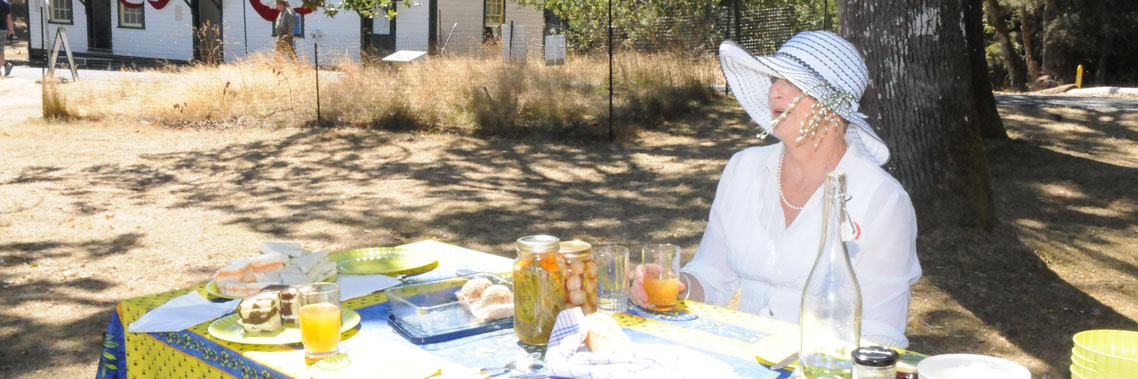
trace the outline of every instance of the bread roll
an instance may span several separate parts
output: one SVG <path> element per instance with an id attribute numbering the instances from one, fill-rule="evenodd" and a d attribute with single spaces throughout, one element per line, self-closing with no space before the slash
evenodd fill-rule
<path id="1" fill-rule="evenodd" d="M 503 285 L 492 285 L 484 290 L 481 295 L 472 311 L 476 317 L 482 322 L 510 317 L 514 316 L 514 308 L 513 295 L 509 288 Z"/>
<path id="2" fill-rule="evenodd" d="M 482 296 L 483 291 L 490 287 L 492 284 L 487 278 L 476 278 L 466 282 L 460 291 L 455 294 L 460 301 L 472 301 L 478 299 Z"/>
<path id="3" fill-rule="evenodd" d="M 588 333 L 585 341 L 590 350 L 594 353 L 608 353 L 620 345 L 630 342 L 628 338 L 621 329 L 619 325 L 613 317 L 607 314 L 599 312 L 595 312 L 585 317 Z"/>

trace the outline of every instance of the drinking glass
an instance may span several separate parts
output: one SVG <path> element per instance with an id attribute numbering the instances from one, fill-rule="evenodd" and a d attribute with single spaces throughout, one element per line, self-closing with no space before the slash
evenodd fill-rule
<path id="1" fill-rule="evenodd" d="M 628 298 L 628 271 L 627 271 L 629 251 L 627 247 L 615 245 L 594 247 L 593 254 L 598 267 L 597 274 L 598 297 L 599 309 L 603 312 L 610 314 L 623 312 L 627 308 Z"/>
<path id="2" fill-rule="evenodd" d="M 681 250 L 679 246 L 668 244 L 645 245 L 642 249 L 642 257 L 644 277 L 643 285 L 647 298 L 647 302 L 652 310 L 661 311 L 671 310 L 675 307 L 679 289 L 679 282 L 678 273 Z"/>
<path id="3" fill-rule="evenodd" d="M 302 287 L 299 292 L 300 308 L 299 321 L 306 358 L 310 360 L 317 360 L 338 354 L 338 345 L 341 335 L 341 312 L 339 298 L 339 285 L 332 283 L 319 282 Z"/>

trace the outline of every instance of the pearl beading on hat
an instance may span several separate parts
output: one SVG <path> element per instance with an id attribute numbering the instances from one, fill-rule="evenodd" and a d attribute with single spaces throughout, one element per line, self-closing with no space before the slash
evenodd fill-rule
<path id="1" fill-rule="evenodd" d="M 836 124 L 839 116 L 837 109 L 847 110 L 858 100 L 853 96 L 827 82 L 823 81 L 793 99 L 791 103 L 776 119 L 772 120 L 770 128 L 761 130 L 757 137 L 763 139 L 770 135 L 780 122 L 784 121 L 791 110 L 808 94 L 820 88 L 823 90 L 820 96 L 807 114 L 806 119 L 800 122 L 799 129 L 799 135 L 795 141 L 799 143 L 808 138 L 815 139 L 814 148 L 818 147 L 828 131 L 830 125 Z M 819 126 L 824 124 L 828 127 L 821 128 L 821 133 L 818 132 Z"/>
<path id="2" fill-rule="evenodd" d="M 773 132 L 774 128 L 781 122 L 786 118 L 789 113 L 802 99 L 806 95 L 803 93 L 793 99 L 786 109 L 784 109 L 776 119 L 772 120 L 771 125 L 769 129 L 764 129 L 760 128 L 760 133 L 756 136 L 760 139 L 764 139 Z"/>

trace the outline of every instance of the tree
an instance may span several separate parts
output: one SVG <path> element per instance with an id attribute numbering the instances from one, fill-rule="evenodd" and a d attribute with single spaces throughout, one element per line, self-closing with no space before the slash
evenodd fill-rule
<path id="1" fill-rule="evenodd" d="M 1023 61 L 1014 48 L 1007 23 L 1005 21 L 1005 12 L 1003 6 L 999 4 L 998 0 L 986 0 L 984 8 L 987 11 L 988 23 L 995 29 L 997 38 L 999 42 L 1006 67 L 1008 71 L 1012 88 L 1018 91 L 1022 91 L 1026 89 L 1026 84 L 1027 76 L 1024 69 Z"/>
<path id="2" fill-rule="evenodd" d="M 973 77 L 973 67 L 966 32 L 968 22 L 966 14 L 980 14 L 971 10 L 966 0 L 841 0 L 839 4 L 841 34 L 857 46 L 865 56 L 871 79 L 861 105 L 892 150 L 892 157 L 887 167 L 906 188 L 916 207 L 920 229 L 926 230 L 954 226 L 992 227 L 996 223 L 988 164 L 980 135 L 980 112 L 972 98 L 976 92 Z"/>
<path id="3" fill-rule="evenodd" d="M 1035 89 L 1035 81 L 1042 75 L 1039 61 L 1035 57 L 1036 55 L 1034 47 L 1034 34 L 1037 29 L 1034 0 L 1019 0 L 1016 6 L 1020 17 L 1021 35 L 1022 44 L 1024 52 L 1024 58 L 1027 68 L 1027 83 L 1029 87 Z"/>
<path id="4" fill-rule="evenodd" d="M 978 125 L 980 129 L 981 136 L 986 139 L 1009 139 L 1008 135 L 997 110 L 992 87 L 987 74 L 987 65 L 985 51 L 985 40 L 982 20 L 984 16 L 983 6 L 979 0 L 966 0 L 965 16 L 966 38 L 966 43 L 970 60 L 972 65 L 971 75 L 973 95 L 966 99 L 973 103 L 978 115 Z"/>

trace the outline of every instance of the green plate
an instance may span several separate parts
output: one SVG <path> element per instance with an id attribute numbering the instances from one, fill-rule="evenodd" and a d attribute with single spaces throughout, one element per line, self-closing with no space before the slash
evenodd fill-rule
<path id="1" fill-rule="evenodd" d="M 429 271 L 438 266 L 437 256 L 433 252 L 422 250 L 416 250 L 393 247 L 359 249 L 336 253 L 330 256 L 331 261 L 336 262 L 339 273 L 358 275 L 381 274 L 390 276 L 405 275 L 412 275 Z"/>
<path id="2" fill-rule="evenodd" d="M 301 333 L 299 327 L 285 327 L 273 332 L 246 333 L 243 328 L 238 322 L 240 318 L 239 314 L 233 314 L 217 320 L 210 324 L 208 328 L 208 333 L 215 338 L 226 341 L 249 344 L 288 344 L 301 342 Z M 341 309 L 341 333 L 349 330 L 359 324 L 361 317 L 357 312 L 349 309 Z"/>
<path id="3" fill-rule="evenodd" d="M 222 293 L 214 280 L 210 280 L 205 287 L 205 291 L 210 295 L 214 297 L 229 299 L 240 299 L 244 296 L 236 296 L 224 294 Z M 338 279 L 338 274 L 334 273 L 327 278 L 321 281 L 323 282 L 330 282 L 334 283 Z"/>

